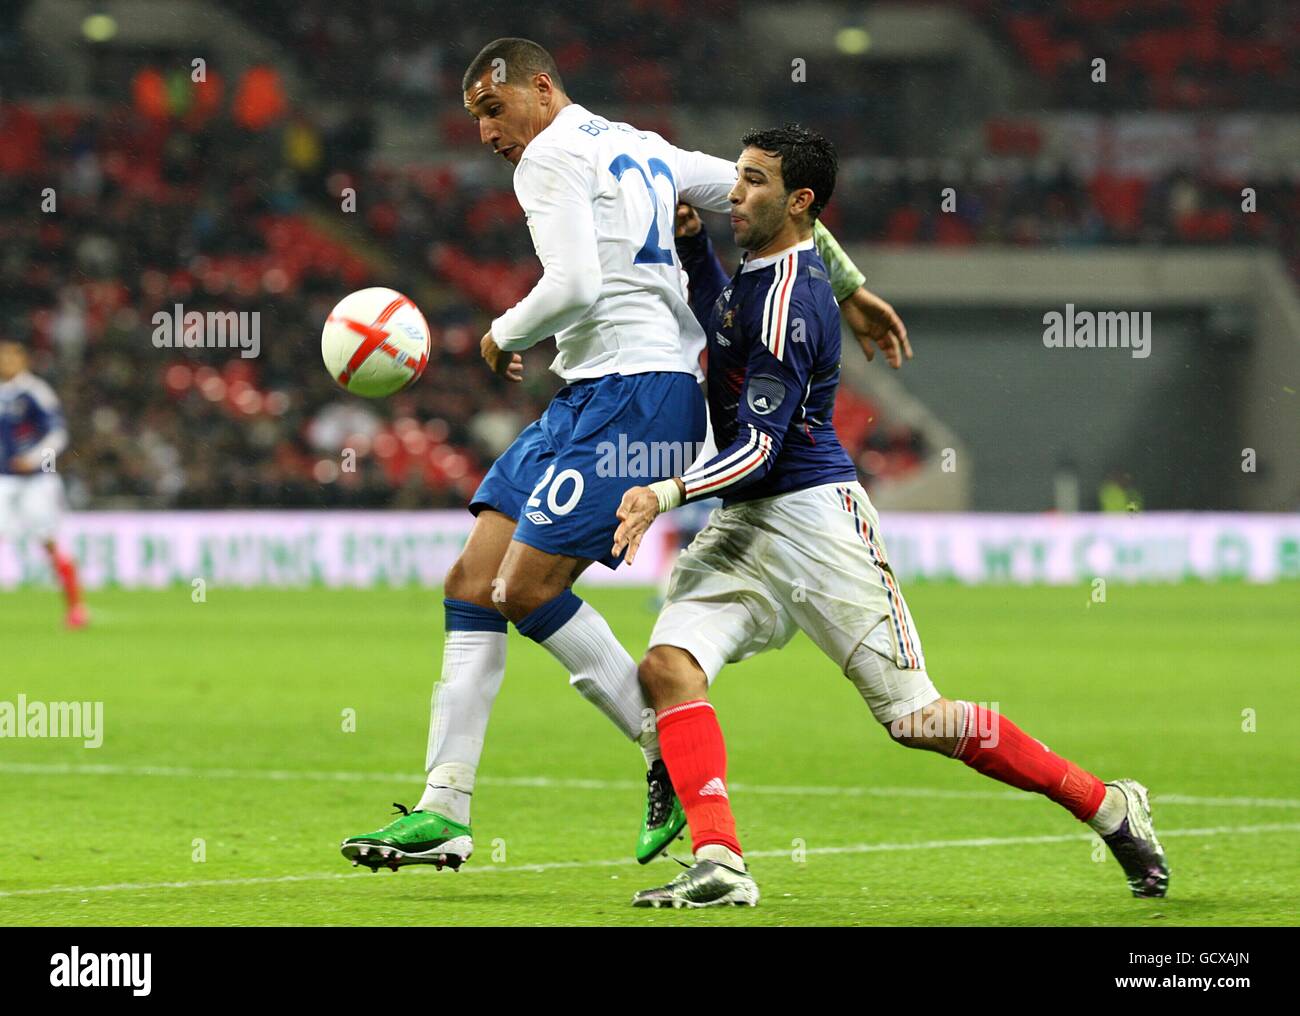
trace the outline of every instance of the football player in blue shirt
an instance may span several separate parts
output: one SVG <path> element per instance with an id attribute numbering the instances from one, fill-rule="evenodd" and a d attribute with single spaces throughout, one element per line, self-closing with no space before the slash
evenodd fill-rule
<path id="1" fill-rule="evenodd" d="M 63 484 L 56 470 L 56 458 L 67 446 L 68 438 L 58 398 L 50 386 L 29 371 L 25 347 L 14 341 L 0 341 L 0 537 L 32 536 L 42 543 L 66 598 L 66 626 L 79 629 L 88 623 L 88 615 L 81 600 L 75 562 L 60 550 L 55 539 L 64 500 Z"/>
<path id="2" fill-rule="evenodd" d="M 731 200 L 731 230 L 748 255 L 730 279 L 722 272 L 694 210 L 678 208 L 678 251 L 690 279 L 690 300 L 708 339 L 708 409 L 720 453 L 673 478 L 626 491 L 612 552 L 632 558 L 654 517 L 685 502 L 719 495 L 724 503 L 679 559 L 638 676 L 656 715 L 660 750 L 690 827 L 696 864 L 666 885 L 635 894 L 634 906 L 756 905 L 759 889 L 745 865 L 728 799 L 725 744 L 707 690 L 724 665 L 786 644 L 801 628 L 853 683 L 877 719 L 900 744 L 943 753 L 996 780 L 1050 797 L 1100 834 L 1121 864 L 1134 896 L 1164 896 L 1169 870 L 1153 829 L 1146 789 L 1132 779 L 1104 783 L 981 704 L 943 699 L 927 675 L 919 636 L 886 555 L 878 518 L 830 421 L 839 378 L 840 326 L 836 302 L 812 237 L 815 220 L 834 190 L 837 158 L 829 141 L 814 132 L 792 125 L 745 135 Z"/>

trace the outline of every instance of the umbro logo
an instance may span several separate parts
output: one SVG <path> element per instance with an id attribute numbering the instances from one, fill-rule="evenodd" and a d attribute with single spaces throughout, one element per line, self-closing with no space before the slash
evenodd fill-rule
<path id="1" fill-rule="evenodd" d="M 552 524 L 552 520 L 543 512 L 539 510 L 527 512 L 525 517 L 530 521 L 537 525 L 545 525 Z"/>
<path id="2" fill-rule="evenodd" d="M 719 796 L 729 800 L 728 794 L 721 778 L 714 777 L 703 786 L 699 792 L 699 796 Z"/>

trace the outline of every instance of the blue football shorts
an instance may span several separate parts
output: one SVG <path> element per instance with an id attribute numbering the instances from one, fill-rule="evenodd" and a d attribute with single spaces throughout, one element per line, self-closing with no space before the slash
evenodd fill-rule
<path id="1" fill-rule="evenodd" d="M 525 429 L 493 465 L 470 501 L 470 512 L 493 509 L 517 521 L 515 539 L 545 552 L 598 561 L 614 569 L 621 559 L 609 555 L 618 521 L 615 513 L 627 489 L 682 474 L 690 466 L 705 440 L 707 411 L 701 387 L 691 373 L 649 372 L 579 380 L 560 389 L 540 418 Z"/>

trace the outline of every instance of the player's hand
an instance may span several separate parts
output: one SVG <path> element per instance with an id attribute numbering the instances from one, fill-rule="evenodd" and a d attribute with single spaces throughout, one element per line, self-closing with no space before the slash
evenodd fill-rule
<path id="1" fill-rule="evenodd" d="M 21 456 L 13 456 L 9 462 L 9 469 L 13 474 L 26 475 L 35 473 L 38 467 L 33 463 L 27 459 Z"/>
<path id="2" fill-rule="evenodd" d="M 702 222 L 693 206 L 684 202 L 677 204 L 674 237 L 691 237 L 697 235 L 702 227 Z"/>
<path id="3" fill-rule="evenodd" d="M 889 365 L 895 369 L 901 368 L 905 359 L 910 360 L 913 356 L 905 325 L 890 304 L 863 287 L 859 287 L 856 291 L 840 303 L 842 317 L 856 337 L 869 362 L 873 359 L 876 346 L 883 352 Z"/>
<path id="4" fill-rule="evenodd" d="M 616 513 L 620 523 L 615 534 L 611 554 L 617 557 L 626 547 L 627 551 L 626 561 L 629 565 L 633 563 L 643 537 L 659 513 L 659 503 L 656 494 L 644 485 L 627 490 Z"/>
<path id="5" fill-rule="evenodd" d="M 481 339 L 481 355 L 491 370 L 496 374 L 503 377 L 509 382 L 518 383 L 523 380 L 523 359 L 518 353 L 506 353 L 497 345 L 491 333 L 487 332 Z"/>

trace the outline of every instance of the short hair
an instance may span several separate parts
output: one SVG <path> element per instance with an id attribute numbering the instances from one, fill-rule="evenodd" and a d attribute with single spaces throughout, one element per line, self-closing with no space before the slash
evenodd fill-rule
<path id="1" fill-rule="evenodd" d="M 782 178 L 787 194 L 794 190 L 808 188 L 814 192 L 814 198 L 808 209 L 811 218 L 816 219 L 829 201 L 834 189 L 837 173 L 837 156 L 833 143 L 817 132 L 803 127 L 796 123 L 788 123 L 782 127 L 752 130 L 741 138 L 743 147 L 755 147 L 769 154 L 780 156 Z"/>
<path id="2" fill-rule="evenodd" d="M 471 62 L 462 79 L 462 92 L 468 91 L 469 87 L 490 67 L 494 67 L 497 60 L 502 60 L 506 74 L 505 80 L 512 84 L 538 73 L 547 73 L 558 90 L 563 91 L 564 87 L 554 59 L 544 47 L 528 39 L 508 37 L 494 40 L 486 45 Z"/>

